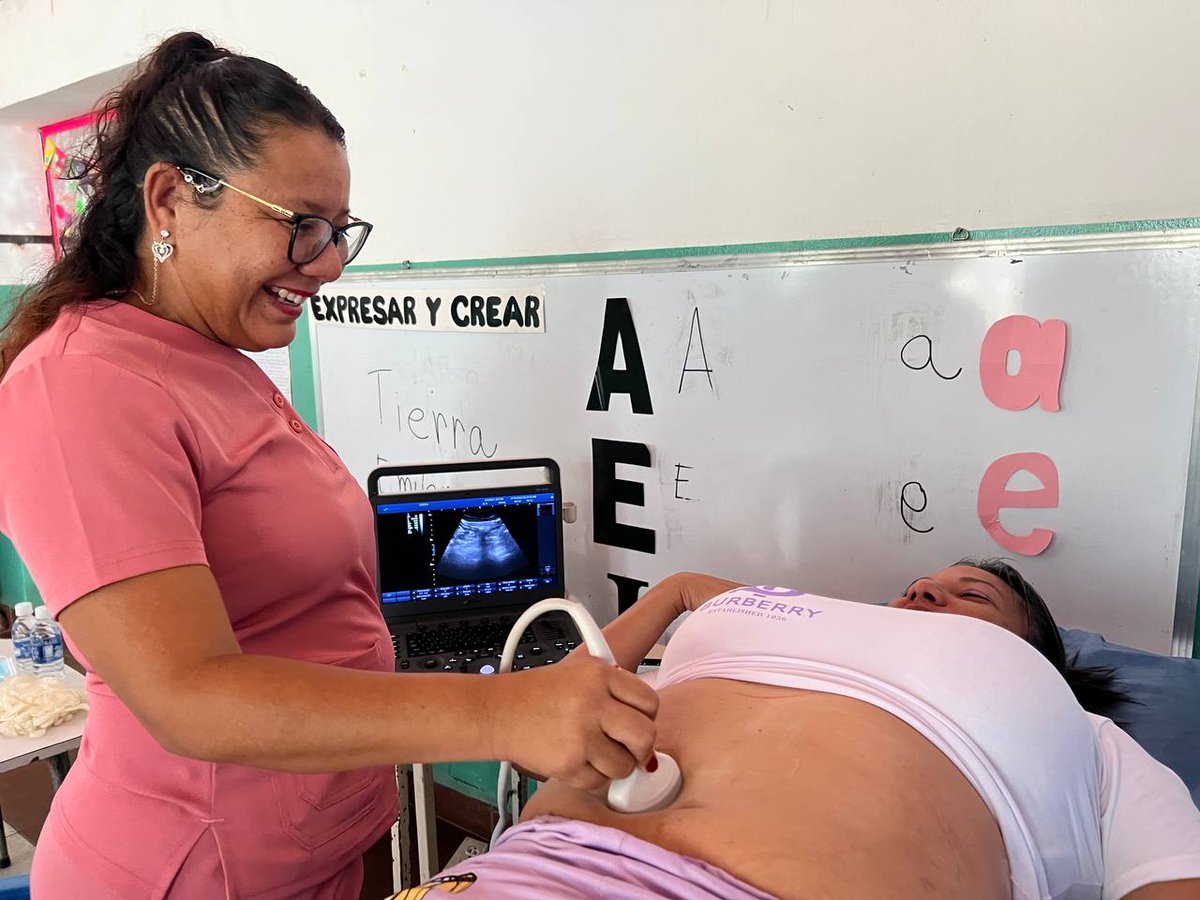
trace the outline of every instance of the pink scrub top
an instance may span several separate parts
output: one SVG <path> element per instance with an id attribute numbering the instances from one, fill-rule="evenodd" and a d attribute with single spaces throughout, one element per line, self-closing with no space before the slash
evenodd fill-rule
<path id="1" fill-rule="evenodd" d="M 22 351 L 0 386 L 0 530 L 10 537 L 55 616 L 81 596 L 118 580 L 182 565 L 208 565 L 215 578 L 242 651 L 366 670 L 393 671 L 393 650 L 377 601 L 374 539 L 369 501 L 334 451 L 310 430 L 256 364 L 242 353 L 126 303 L 99 301 L 62 311 L 55 324 Z M 38 849 L 34 896 L 164 897 L 183 865 L 207 868 L 224 880 L 204 896 L 268 899 L 311 896 L 388 830 L 398 813 L 392 767 L 314 775 L 298 775 L 184 758 L 165 751 L 71 645 L 86 669 L 90 709 L 77 762 L 57 794 Z"/>

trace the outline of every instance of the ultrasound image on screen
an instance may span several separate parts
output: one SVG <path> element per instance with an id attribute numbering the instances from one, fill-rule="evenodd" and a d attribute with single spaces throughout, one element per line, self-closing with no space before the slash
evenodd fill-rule
<path id="1" fill-rule="evenodd" d="M 537 493 L 479 501 L 439 501 L 432 503 L 400 502 L 380 505 L 376 519 L 381 599 L 386 603 L 414 600 L 487 595 L 521 589 L 546 588 L 556 585 L 559 579 L 557 506 L 553 494 Z"/>
<path id="2" fill-rule="evenodd" d="M 506 524 L 499 515 L 494 513 L 470 513 L 463 515 L 436 567 L 437 574 L 465 581 L 488 581 L 505 577 L 529 565 L 529 561 Z"/>

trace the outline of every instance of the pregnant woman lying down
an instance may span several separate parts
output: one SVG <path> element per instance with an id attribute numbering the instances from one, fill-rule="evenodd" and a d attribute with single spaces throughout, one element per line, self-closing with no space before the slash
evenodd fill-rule
<path id="1" fill-rule="evenodd" d="M 605 630 L 619 664 L 632 670 L 679 613 L 693 611 L 668 645 L 655 685 L 659 693 L 658 748 L 677 759 L 684 779 L 680 796 L 664 811 L 629 815 L 610 810 L 603 795 L 551 781 L 535 793 L 519 826 L 506 833 L 493 851 L 443 872 L 441 886 L 473 900 L 492 898 L 871 898 L 1129 898 L 1133 900 L 1200 898 L 1200 816 L 1180 778 L 1150 757 L 1109 719 L 1083 709 L 1077 697 L 1100 712 L 1120 696 L 1093 673 L 1069 672 L 1060 638 L 1044 602 L 1014 569 L 989 561 L 955 565 L 915 581 L 887 607 L 852 603 L 775 587 L 744 587 L 705 575 L 676 575 L 659 584 Z"/>

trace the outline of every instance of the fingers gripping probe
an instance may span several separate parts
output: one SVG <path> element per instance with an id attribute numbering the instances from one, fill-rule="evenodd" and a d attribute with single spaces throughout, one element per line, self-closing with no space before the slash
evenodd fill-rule
<path id="1" fill-rule="evenodd" d="M 682 781 L 678 765 L 670 756 L 656 751 L 657 768 L 653 773 L 637 767 L 629 776 L 611 781 L 607 798 L 608 805 L 616 811 L 628 813 L 647 812 L 667 806 L 678 794 Z M 512 628 L 504 646 L 498 672 L 510 672 L 520 638 L 533 620 L 550 611 L 564 611 L 571 617 L 579 631 L 590 654 L 615 665 L 615 660 L 601 631 L 583 605 L 573 600 L 550 598 L 534 604 L 520 616 Z M 497 788 L 498 822 L 492 836 L 492 845 L 507 827 L 508 793 L 511 783 L 511 762 L 502 761 Z"/>

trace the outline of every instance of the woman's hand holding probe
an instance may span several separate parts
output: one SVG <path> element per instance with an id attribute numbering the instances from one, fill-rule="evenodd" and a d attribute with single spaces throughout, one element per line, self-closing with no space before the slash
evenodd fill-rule
<path id="1" fill-rule="evenodd" d="M 589 655 L 576 652 L 554 666 L 497 677 L 504 686 L 500 708 L 494 710 L 492 721 L 499 759 L 507 759 L 537 779 L 558 778 L 580 789 L 591 790 L 606 786 L 610 780 L 623 777 L 652 759 L 656 735 L 657 693 L 632 674 Z"/>

